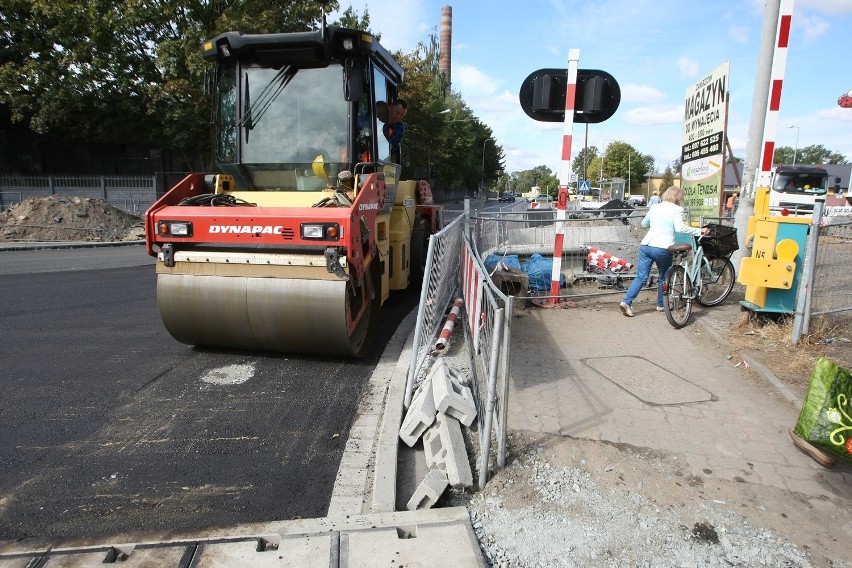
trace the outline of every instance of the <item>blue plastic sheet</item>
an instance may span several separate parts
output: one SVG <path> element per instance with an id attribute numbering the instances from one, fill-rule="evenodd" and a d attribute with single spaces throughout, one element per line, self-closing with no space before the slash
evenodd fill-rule
<path id="1" fill-rule="evenodd" d="M 490 272 L 492 272 L 499 267 L 502 270 L 521 270 L 521 267 L 519 259 L 517 255 L 500 255 L 490 254 L 484 261 L 485 268 Z"/>
<path id="2" fill-rule="evenodd" d="M 551 283 L 553 262 L 552 258 L 547 258 L 537 254 L 533 254 L 528 261 L 523 264 L 522 271 L 528 275 L 529 281 L 529 289 L 535 291 L 548 291 L 551 287 Z M 560 274 L 560 287 L 566 286 L 566 280 L 564 274 Z"/>

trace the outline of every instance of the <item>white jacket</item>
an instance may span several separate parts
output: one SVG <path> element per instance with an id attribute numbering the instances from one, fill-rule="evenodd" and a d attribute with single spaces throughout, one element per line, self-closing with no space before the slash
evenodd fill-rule
<path id="1" fill-rule="evenodd" d="M 684 209 L 678 205 L 667 201 L 661 201 L 650 208 L 640 224 L 644 227 L 649 228 L 648 234 L 642 239 L 641 244 L 659 248 L 666 248 L 675 243 L 675 232 L 697 236 L 701 234 L 701 229 L 688 226 L 683 222 Z"/>

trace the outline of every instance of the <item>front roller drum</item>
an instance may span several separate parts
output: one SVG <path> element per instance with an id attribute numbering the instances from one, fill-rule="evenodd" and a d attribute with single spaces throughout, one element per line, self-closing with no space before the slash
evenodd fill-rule
<path id="1" fill-rule="evenodd" d="M 375 329 L 380 303 L 377 295 L 363 288 L 353 288 L 351 281 L 346 281 L 178 274 L 160 273 L 158 277 L 157 288 L 158 304 L 163 322 L 171 335 L 180 342 L 193 345 L 236 349 L 361 357 L 365 355 Z"/>

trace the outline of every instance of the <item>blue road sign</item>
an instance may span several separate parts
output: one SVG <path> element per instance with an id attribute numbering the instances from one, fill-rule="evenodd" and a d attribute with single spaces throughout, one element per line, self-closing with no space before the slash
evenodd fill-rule
<path id="1" fill-rule="evenodd" d="M 590 191 L 590 184 L 589 180 L 583 180 L 579 182 L 579 184 L 578 189 L 579 193 L 589 193 Z"/>

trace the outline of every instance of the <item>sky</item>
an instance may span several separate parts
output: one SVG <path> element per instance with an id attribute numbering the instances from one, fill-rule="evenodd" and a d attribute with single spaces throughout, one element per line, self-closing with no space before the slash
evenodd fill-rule
<path id="1" fill-rule="evenodd" d="M 391 51 L 411 52 L 420 42 L 428 43 L 430 35 L 439 36 L 441 7 L 452 6 L 451 87 L 489 128 L 504 150 L 507 172 L 521 171 L 544 165 L 559 173 L 563 130 L 562 123 L 536 122 L 525 115 L 517 98 L 521 84 L 530 73 L 543 68 L 567 68 L 568 49 L 580 49 L 579 69 L 602 69 L 613 76 L 621 88 L 621 104 L 612 119 L 588 126 L 588 145 L 602 149 L 612 141 L 626 142 L 643 154 L 652 155 L 658 173 L 680 156 L 686 90 L 726 61 L 730 62 L 728 137 L 735 156 L 745 159 L 765 4 L 763 0 L 497 0 L 436 1 L 432 0 L 340 0 L 341 9 L 351 6 L 361 13 L 368 9 L 373 33 L 381 33 L 381 43 Z M 852 90 L 852 0 L 795 0 L 775 146 L 798 148 L 819 144 L 852 160 L 852 108 L 840 108 L 838 99 Z M 573 156 L 586 144 L 586 125 L 573 125 Z"/>

